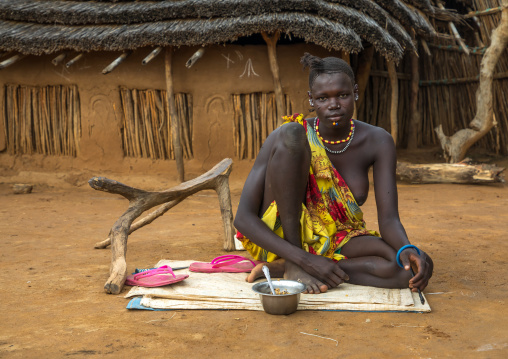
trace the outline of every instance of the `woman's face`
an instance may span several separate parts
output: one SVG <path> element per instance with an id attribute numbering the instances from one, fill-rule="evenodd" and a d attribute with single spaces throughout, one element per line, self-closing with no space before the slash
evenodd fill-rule
<path id="1" fill-rule="evenodd" d="M 338 123 L 343 122 L 349 122 L 354 113 L 354 107 L 355 97 L 357 93 L 357 86 L 353 86 L 352 81 L 349 76 L 343 73 L 320 74 L 315 80 L 309 93 L 309 97 L 314 107 L 321 124 L 325 126 L 331 126 L 334 122 Z"/>

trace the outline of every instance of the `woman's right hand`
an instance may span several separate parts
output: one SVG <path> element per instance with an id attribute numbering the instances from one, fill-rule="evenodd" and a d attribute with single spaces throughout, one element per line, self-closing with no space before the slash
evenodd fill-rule
<path id="1" fill-rule="evenodd" d="M 309 274 L 314 277 L 320 280 L 324 283 L 328 285 L 329 288 L 333 288 L 338 286 L 344 282 L 349 280 L 349 276 L 340 268 L 338 264 L 331 259 L 323 256 L 307 253 L 306 263 L 302 264 L 302 268 Z"/>

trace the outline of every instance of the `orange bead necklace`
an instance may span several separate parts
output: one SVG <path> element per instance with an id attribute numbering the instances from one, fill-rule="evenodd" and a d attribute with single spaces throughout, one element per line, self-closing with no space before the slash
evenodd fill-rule
<path id="1" fill-rule="evenodd" d="M 351 137 L 354 131 L 354 123 L 352 118 L 351 120 L 351 126 L 350 131 L 346 139 L 335 141 L 330 141 L 325 139 L 320 135 L 319 130 L 319 117 L 316 122 L 316 133 L 320 139 L 324 142 L 328 144 L 337 144 L 344 143 L 350 140 Z"/>

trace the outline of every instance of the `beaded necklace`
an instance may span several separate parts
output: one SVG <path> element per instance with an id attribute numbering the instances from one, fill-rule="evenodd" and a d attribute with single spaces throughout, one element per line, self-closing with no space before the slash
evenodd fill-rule
<path id="1" fill-rule="evenodd" d="M 351 126 L 350 131 L 348 135 L 345 139 L 337 141 L 330 141 L 325 139 L 320 135 L 319 130 L 319 118 L 317 118 L 317 123 L 315 119 L 315 124 L 316 132 L 319 138 L 324 142 L 328 144 L 338 144 L 343 143 L 349 141 L 354 131 L 354 123 L 352 118 L 351 120 Z"/>
<path id="2" fill-rule="evenodd" d="M 340 141 L 343 142 L 348 141 L 345 147 L 341 150 L 337 150 L 335 151 L 328 148 L 323 144 L 324 149 L 329 153 L 338 154 L 345 152 L 350 145 L 353 139 L 355 126 L 354 125 L 353 120 L 351 120 L 352 127 L 348 139 Z M 319 135 L 318 131 L 318 127 L 319 119 L 315 118 L 314 121 L 314 126 L 318 135 L 320 139 L 324 141 L 324 139 Z"/>

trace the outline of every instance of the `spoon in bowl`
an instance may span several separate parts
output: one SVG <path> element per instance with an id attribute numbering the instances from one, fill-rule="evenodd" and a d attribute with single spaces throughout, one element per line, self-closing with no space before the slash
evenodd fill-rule
<path id="1" fill-rule="evenodd" d="M 271 278 L 270 274 L 269 269 L 266 265 L 263 265 L 262 270 L 266 278 L 272 293 L 272 295 L 276 295 L 274 288 L 272 284 Z"/>

